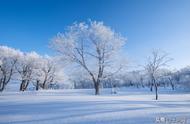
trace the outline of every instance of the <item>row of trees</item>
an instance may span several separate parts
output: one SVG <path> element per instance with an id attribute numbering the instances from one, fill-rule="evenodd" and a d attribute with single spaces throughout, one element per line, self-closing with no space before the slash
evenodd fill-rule
<path id="1" fill-rule="evenodd" d="M 43 89 L 47 89 L 50 84 L 60 81 L 59 78 L 64 76 L 63 73 L 60 75 L 57 68 L 58 64 L 54 62 L 57 59 L 47 56 L 41 56 L 34 52 L 24 53 L 18 50 L 4 46 L 0 46 L 0 90 L 3 91 L 6 87 L 7 84 L 11 81 L 20 82 L 20 91 L 25 91 L 30 83 L 38 90 L 39 88 Z M 142 70 L 137 70 L 129 72 L 125 71 L 123 72 L 119 71 L 116 73 L 109 73 L 107 72 L 105 77 L 101 78 L 101 82 L 99 87 L 106 88 L 112 88 L 115 84 L 115 86 L 122 87 L 133 86 L 137 88 L 143 87 L 149 87 L 151 91 L 155 90 L 156 95 L 156 99 L 158 99 L 158 87 L 169 87 L 173 90 L 180 87 L 189 87 L 190 77 L 190 68 L 188 67 L 182 69 L 178 71 L 171 71 L 165 68 L 167 64 L 171 59 L 166 54 L 159 51 L 153 51 L 152 56 L 148 58 L 147 63 L 143 67 L 145 68 Z M 71 88 L 93 88 L 94 86 L 93 82 L 90 75 L 84 69 L 80 69 L 79 70 L 77 66 L 78 71 L 75 70 L 74 74 L 73 72 L 68 81 L 74 86 Z"/>
<path id="2" fill-rule="evenodd" d="M 29 85 L 29 84 L 33 84 L 36 88 L 37 91 L 40 88 L 44 89 L 48 88 L 48 85 L 54 82 L 58 79 L 56 76 L 56 64 L 51 57 L 45 56 L 41 56 L 38 54 L 34 52 L 26 53 L 24 53 L 18 50 L 4 46 L 0 46 L 0 91 L 3 91 L 11 80 L 16 82 L 20 82 L 20 91 L 25 91 Z"/>
<path id="3" fill-rule="evenodd" d="M 118 87 L 125 87 L 144 88 L 149 88 L 149 89 L 152 93 L 154 90 L 156 99 L 158 99 L 158 88 L 165 88 L 168 90 L 188 90 L 189 92 L 190 84 L 190 67 L 187 67 L 180 70 L 171 70 L 163 68 L 161 68 L 155 73 L 154 74 L 154 82 L 151 80 L 153 80 L 150 74 L 153 74 L 144 69 L 132 71 L 130 71 L 119 73 L 117 73 L 109 77 L 102 80 L 101 83 L 101 88 L 113 88 L 114 85 Z M 82 75 L 72 78 L 71 83 L 73 84 L 74 88 L 93 88 L 93 84 L 89 77 L 86 75 L 83 76 Z"/>
<path id="4" fill-rule="evenodd" d="M 27 89 L 28 85 L 32 83 L 36 88 L 37 91 L 40 88 L 44 89 L 48 88 L 49 84 L 62 81 L 58 80 L 63 78 L 63 72 L 60 76 L 57 69 L 58 63 L 66 63 L 66 65 L 72 65 L 72 69 L 66 72 L 68 72 L 76 68 L 82 72 L 76 73 L 69 78 L 72 83 L 74 88 L 95 88 L 95 93 L 96 95 L 100 94 L 100 87 L 111 87 L 116 85 L 121 86 L 151 87 L 150 88 L 151 91 L 155 90 L 156 98 L 158 100 L 158 87 L 163 86 L 171 86 L 173 90 L 176 84 L 185 79 L 189 79 L 188 75 L 188 71 L 184 70 L 179 73 L 166 70 L 168 64 L 171 60 L 166 53 L 155 50 L 152 52 L 151 56 L 147 58 L 146 64 L 142 66 L 142 70 L 138 71 L 126 72 L 125 68 L 128 63 L 122 58 L 126 58 L 121 54 L 126 51 L 122 52 L 127 40 L 118 33 L 117 33 L 112 29 L 101 22 L 91 21 L 87 21 L 89 22 L 75 23 L 68 27 L 64 33 L 59 33 L 51 40 L 50 47 L 57 52 L 59 57 L 59 61 L 55 61 L 55 57 L 41 56 L 34 52 L 26 53 L 4 46 L 0 46 L 0 91 L 3 91 L 12 78 L 13 79 L 20 81 L 20 91 L 24 91 Z"/>

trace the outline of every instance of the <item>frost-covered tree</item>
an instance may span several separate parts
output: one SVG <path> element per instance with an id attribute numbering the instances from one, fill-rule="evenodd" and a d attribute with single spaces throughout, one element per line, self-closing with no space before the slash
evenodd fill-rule
<path id="1" fill-rule="evenodd" d="M 47 55 L 43 56 L 38 55 L 35 60 L 35 64 L 32 75 L 31 76 L 32 79 L 31 80 L 33 84 L 36 88 L 36 90 L 41 89 L 47 89 L 51 88 L 51 86 L 57 85 L 62 85 L 64 84 L 66 79 L 65 78 L 65 74 L 64 72 L 62 63 L 60 63 L 58 62 L 59 58 L 50 56 Z"/>
<path id="2" fill-rule="evenodd" d="M 174 73 L 175 74 L 174 78 L 175 82 L 179 85 L 179 88 L 182 88 L 189 91 L 190 87 L 190 66 L 186 66 L 188 67 L 183 68 L 180 70 Z"/>
<path id="3" fill-rule="evenodd" d="M 163 70 L 162 71 L 162 75 L 161 79 L 163 84 L 165 85 L 163 86 L 168 86 L 166 87 L 171 86 L 172 90 L 176 89 L 175 88 L 176 82 L 175 83 L 176 74 L 170 70 L 166 69 L 165 69 Z"/>
<path id="4" fill-rule="evenodd" d="M 42 73 L 42 77 L 43 75 L 42 79 L 42 83 L 41 87 L 44 89 L 47 89 L 48 84 L 49 84 L 54 81 L 55 73 L 55 64 L 52 59 L 53 58 L 43 58 L 42 63 L 43 61 L 41 68 L 40 69 L 42 70 L 40 70 Z"/>
<path id="5" fill-rule="evenodd" d="M 8 83 L 12 80 L 12 81 L 17 82 L 18 80 L 21 81 L 20 87 L 20 91 L 25 91 L 29 85 L 30 83 L 35 85 L 37 90 L 41 87 L 42 89 L 46 89 L 52 83 L 59 82 L 63 82 L 63 78 L 64 74 L 62 70 L 63 69 L 58 69 L 56 62 L 56 57 L 44 56 L 39 55 L 35 52 L 24 53 L 18 50 L 5 46 L 0 46 L 0 91 L 3 91 Z"/>
<path id="6" fill-rule="evenodd" d="M 0 91 L 3 91 L 8 83 L 9 83 L 12 77 L 15 72 L 15 65 L 17 62 L 19 58 L 22 54 L 23 53 L 18 50 L 16 50 L 12 48 L 10 48 L 6 46 L 0 46 Z"/>
<path id="7" fill-rule="evenodd" d="M 168 65 L 167 64 L 170 60 L 171 62 L 171 58 L 168 57 L 168 54 L 165 53 L 158 50 L 153 50 L 152 54 L 149 58 L 148 56 L 147 64 L 144 66 L 146 71 L 147 71 L 147 73 L 149 76 L 151 88 L 151 91 L 153 87 L 155 88 L 156 100 L 158 99 L 158 83 L 157 79 L 159 72 L 159 70 Z"/>
<path id="8" fill-rule="evenodd" d="M 131 72 L 132 76 L 131 74 L 132 78 L 131 76 L 132 80 L 131 78 L 133 84 L 138 88 L 140 87 L 144 87 L 144 75 L 142 71 L 138 70 L 134 71 Z"/>
<path id="9" fill-rule="evenodd" d="M 33 77 L 32 77 L 34 73 L 34 70 L 37 69 L 38 63 L 37 63 L 39 58 L 41 57 L 35 52 L 29 52 L 31 53 L 26 53 L 21 57 L 17 63 L 16 68 L 17 71 L 20 76 L 20 78 L 19 78 L 21 81 L 20 87 L 20 91 L 25 91 L 27 88 L 30 82 L 32 81 Z"/>
<path id="10" fill-rule="evenodd" d="M 64 60 L 68 60 L 72 62 L 74 62 L 79 65 L 90 75 L 92 80 L 94 84 L 95 92 L 96 95 L 100 94 L 100 84 L 102 79 L 105 75 L 105 72 L 104 74 L 106 68 L 111 66 L 113 56 L 117 53 L 120 48 L 125 44 L 126 39 L 124 38 L 119 34 L 113 31 L 110 27 L 106 26 L 101 22 L 91 21 L 87 22 L 89 23 L 76 23 L 69 27 L 68 26 L 68 30 L 64 33 L 58 33 L 56 37 L 52 40 L 51 47 L 57 51 L 64 59 Z"/>

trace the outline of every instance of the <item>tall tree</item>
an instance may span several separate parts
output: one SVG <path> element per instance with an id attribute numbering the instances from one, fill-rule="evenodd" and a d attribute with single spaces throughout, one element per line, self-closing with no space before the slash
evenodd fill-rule
<path id="1" fill-rule="evenodd" d="M 20 76 L 20 78 L 19 78 L 21 81 L 20 87 L 20 91 L 25 91 L 27 88 L 29 84 L 33 78 L 32 76 L 34 75 L 34 70 L 37 69 L 37 65 L 38 67 L 37 62 L 39 61 L 37 61 L 40 57 L 37 53 L 33 52 L 29 52 L 31 53 L 27 53 L 23 55 L 21 59 L 19 59 L 18 64 L 17 62 L 16 69 L 17 71 Z"/>
<path id="2" fill-rule="evenodd" d="M 12 77 L 15 72 L 15 64 L 17 63 L 18 59 L 22 53 L 18 50 L 13 49 L 6 46 L 0 46 L 0 91 L 3 91 L 8 83 L 9 83 Z"/>
<path id="3" fill-rule="evenodd" d="M 105 71 L 106 67 L 110 66 L 112 62 L 111 59 L 125 43 L 126 39 L 124 38 L 119 34 L 115 32 L 109 27 L 105 26 L 102 22 L 90 21 L 87 23 L 75 23 L 71 26 L 67 28 L 69 29 L 64 33 L 58 33 L 56 37 L 53 40 L 51 44 L 52 48 L 56 50 L 57 52 L 61 54 L 64 59 L 67 60 L 71 61 L 79 65 L 90 75 L 92 80 L 94 84 L 95 92 L 96 95 L 100 94 L 100 84 L 102 79 L 105 75 Z"/>
<path id="4" fill-rule="evenodd" d="M 152 54 L 149 58 L 148 56 L 147 65 L 146 63 L 145 68 L 149 76 L 150 81 L 151 85 L 151 91 L 153 87 L 155 88 L 156 100 L 158 99 L 158 85 L 159 85 L 157 81 L 157 77 L 159 70 L 163 67 L 167 66 L 167 64 L 170 60 L 171 62 L 171 58 L 168 57 L 168 54 L 165 53 L 158 50 L 153 50 Z"/>
<path id="5" fill-rule="evenodd" d="M 43 77 L 42 78 L 42 82 L 41 86 L 43 89 L 47 89 L 48 84 L 52 83 L 54 81 L 55 75 L 55 64 L 51 58 L 43 58 L 41 68 L 40 66 L 40 70 L 41 72 Z"/>

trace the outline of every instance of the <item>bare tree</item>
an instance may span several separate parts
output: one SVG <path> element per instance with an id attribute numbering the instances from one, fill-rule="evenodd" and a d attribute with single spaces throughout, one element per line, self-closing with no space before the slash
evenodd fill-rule
<path id="1" fill-rule="evenodd" d="M 112 61 L 111 60 L 116 52 L 124 45 L 125 39 L 105 25 L 101 22 L 98 22 L 94 21 L 94 22 L 90 21 L 89 23 L 80 23 L 78 24 L 76 23 L 69 27 L 67 32 L 63 33 L 64 34 L 59 33 L 53 40 L 51 44 L 52 48 L 54 49 L 61 54 L 64 59 L 67 60 L 74 62 L 79 65 L 90 75 L 95 87 L 95 93 L 96 95 L 100 94 L 100 84 L 102 79 L 105 75 L 104 74 L 105 68 L 111 65 Z"/>
<path id="2" fill-rule="evenodd" d="M 37 53 L 33 52 L 29 53 L 24 54 L 17 64 L 16 66 L 16 70 L 17 70 L 19 75 L 20 75 L 21 84 L 20 85 L 20 91 L 25 91 L 27 88 L 29 84 L 33 78 L 34 70 L 35 70 L 37 65 L 36 63 L 37 61 L 40 57 Z"/>
<path id="3" fill-rule="evenodd" d="M 0 66 L 0 91 L 3 91 L 8 83 L 9 83 L 12 77 L 15 72 L 15 64 L 17 63 L 19 55 L 21 54 L 21 52 L 17 50 L 4 46 L 0 46 L 0 63 L 1 61 Z"/>
<path id="4" fill-rule="evenodd" d="M 40 86 L 44 89 L 46 89 L 48 84 L 52 83 L 54 81 L 55 73 L 55 63 L 49 58 L 44 58 L 43 62 L 44 60 L 42 67 L 40 68 L 41 70 L 39 71 L 41 71 L 43 76 L 42 79 L 42 84 Z"/>
<path id="5" fill-rule="evenodd" d="M 147 63 L 145 66 L 145 68 L 149 76 L 151 88 L 151 91 L 153 87 L 155 88 L 156 100 L 158 99 L 158 85 L 159 85 L 157 81 L 157 75 L 159 70 L 163 67 L 167 66 L 167 63 L 172 59 L 167 56 L 169 55 L 163 52 L 158 51 L 160 50 L 153 50 L 152 55 L 148 58 Z"/>
<path id="6" fill-rule="evenodd" d="M 3 63 L 0 67 L 1 74 L 0 79 L 0 91 L 3 91 L 4 90 L 6 85 L 8 84 L 11 79 L 12 76 L 14 72 L 14 68 L 17 61 L 17 59 L 15 58 L 4 58 L 3 61 Z"/>
<path id="7" fill-rule="evenodd" d="M 132 71 L 131 74 L 132 74 L 132 78 L 134 85 L 136 85 L 137 88 L 139 88 L 139 86 L 144 87 L 144 81 L 143 83 L 144 77 L 143 76 L 145 75 L 143 75 L 141 70 L 135 70 L 137 71 Z"/>
<path id="8" fill-rule="evenodd" d="M 41 71 L 42 70 L 40 70 L 42 65 L 39 63 L 38 63 L 36 68 L 34 69 L 33 78 L 33 84 L 35 87 L 36 91 L 38 91 L 40 87 L 40 83 L 43 76 L 41 75 L 43 75 Z M 41 59 L 40 60 L 41 62 Z"/>
<path id="9" fill-rule="evenodd" d="M 165 70 L 164 75 L 163 75 L 166 80 L 169 80 L 166 82 L 169 82 L 168 86 L 169 85 L 170 85 L 173 91 L 175 88 L 175 81 L 174 83 L 175 78 L 175 74 L 173 73 L 171 73 L 173 72 L 169 70 Z"/>
<path id="10" fill-rule="evenodd" d="M 18 50 L 5 46 L 0 46 L 0 91 L 3 91 L 6 87 L 7 84 L 12 80 L 20 80 L 21 82 L 20 87 L 20 91 L 25 91 L 31 82 L 32 82 L 35 87 L 36 85 L 36 89 L 37 91 L 40 87 L 43 88 L 47 88 L 48 85 L 54 81 L 57 82 L 62 82 L 64 73 L 61 69 L 56 69 L 57 64 L 56 66 L 55 60 L 56 62 L 56 57 L 45 56 L 41 56 L 35 52 L 24 53 Z"/>

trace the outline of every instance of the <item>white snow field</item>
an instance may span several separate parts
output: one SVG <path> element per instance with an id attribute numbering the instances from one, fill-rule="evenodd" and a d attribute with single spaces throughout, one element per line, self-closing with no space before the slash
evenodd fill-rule
<path id="1" fill-rule="evenodd" d="M 114 95 L 110 95 L 110 89 L 101 90 L 102 95 L 98 96 L 93 95 L 94 91 L 93 88 L 89 90 L 52 90 L 33 92 L 35 91 L 19 92 L 4 92 L 0 94 L 0 124 L 157 124 L 159 120 L 166 120 L 171 122 L 175 120 L 180 124 L 182 124 L 182 120 L 189 124 L 190 124 L 190 93 L 183 93 L 171 91 L 161 91 L 158 102 L 155 99 L 155 95 L 148 90 L 140 89 L 125 89 L 119 90 L 118 94 Z"/>

